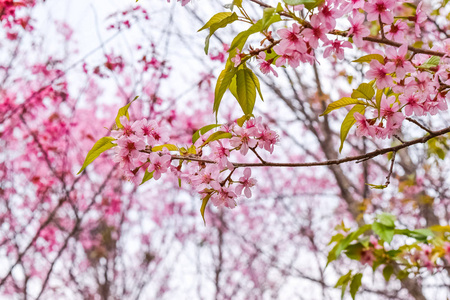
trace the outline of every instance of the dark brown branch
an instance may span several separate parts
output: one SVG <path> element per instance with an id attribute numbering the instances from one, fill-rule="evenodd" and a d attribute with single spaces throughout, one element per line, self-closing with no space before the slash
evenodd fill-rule
<path id="1" fill-rule="evenodd" d="M 352 156 L 340 159 L 335 159 L 318 162 L 302 163 L 271 162 L 259 163 L 232 163 L 235 168 L 242 167 L 305 167 L 324 166 L 337 165 L 348 162 L 357 161 L 363 161 L 391 152 L 396 152 L 400 150 L 416 144 L 425 143 L 433 138 L 450 132 L 450 127 L 447 127 L 438 131 L 431 131 L 431 133 L 420 138 L 415 139 L 396 146 L 376 150 L 362 155 Z M 172 155 L 172 160 L 187 160 L 213 164 L 217 161 L 202 158 L 197 156 L 177 155 Z M 147 150 L 143 150 L 140 152 L 149 153 L 152 151 Z"/>

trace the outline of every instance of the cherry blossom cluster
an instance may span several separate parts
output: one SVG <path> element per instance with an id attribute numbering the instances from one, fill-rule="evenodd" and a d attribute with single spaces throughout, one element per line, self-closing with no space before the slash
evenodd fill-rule
<path id="1" fill-rule="evenodd" d="M 19 27 L 30 31 L 34 28 L 30 24 L 30 17 L 25 15 L 20 17 L 16 16 L 17 10 L 23 7 L 31 7 L 36 4 L 36 0 L 0 0 L 0 21 L 6 30 L 6 34 L 7 38 L 11 40 L 15 40 L 18 35 L 17 31 L 12 28 Z"/>
<path id="2" fill-rule="evenodd" d="M 437 262 L 438 258 L 444 259 L 447 263 L 450 262 L 450 242 L 444 242 L 442 246 L 438 247 L 433 246 L 428 244 L 422 245 L 421 249 L 415 249 L 417 250 L 414 254 L 409 257 L 412 264 L 416 264 L 420 266 L 425 267 L 430 270 L 441 265 Z"/>
<path id="3" fill-rule="evenodd" d="M 139 5 L 126 10 L 121 12 L 117 12 L 112 14 L 108 16 L 108 20 L 109 20 L 113 23 L 107 27 L 108 30 L 117 29 L 119 30 L 123 28 L 131 28 L 133 21 L 138 21 L 143 19 L 147 20 L 151 19 L 146 9 Z"/>
<path id="4" fill-rule="evenodd" d="M 235 122 L 225 125 L 221 125 L 218 131 L 210 132 L 203 135 L 189 149 L 184 151 L 172 144 L 167 144 L 170 140 L 169 131 L 154 120 L 149 121 L 145 119 L 132 122 L 123 115 L 120 119 L 122 127 L 112 131 L 112 137 L 116 139 L 115 154 L 113 160 L 118 163 L 125 176 L 129 179 L 134 181 L 145 180 L 145 174 L 151 174 L 155 180 L 160 179 L 162 174 L 171 172 L 182 181 L 190 184 L 203 198 L 208 197 L 215 206 L 232 208 L 236 206 L 236 200 L 242 193 L 249 199 L 252 195 L 251 188 L 256 184 L 256 180 L 251 177 L 251 168 L 245 168 L 238 180 L 233 180 L 232 176 L 237 169 L 229 160 L 232 152 L 237 151 L 243 156 L 247 155 L 250 151 L 254 153 L 258 159 L 263 160 L 256 151 L 261 150 L 272 153 L 278 140 L 278 134 L 262 123 L 261 118 L 254 118 L 247 120 L 240 126 Z M 179 155 L 174 156 L 169 152 L 174 150 L 174 146 L 178 149 Z M 176 159 L 181 161 L 177 166 L 171 163 Z M 219 137 L 221 133 L 225 138 Z"/>
<path id="5" fill-rule="evenodd" d="M 434 115 L 441 111 L 446 111 L 448 108 L 448 92 L 450 82 L 448 74 L 450 66 L 446 60 L 438 64 L 422 68 L 422 66 L 427 66 L 427 62 L 432 59 L 430 55 L 419 54 L 415 55 L 413 59 L 407 59 L 407 45 L 405 44 L 399 48 L 387 47 L 384 65 L 375 59 L 370 62 L 370 70 L 366 73 L 366 77 L 370 79 L 374 79 L 378 89 L 390 89 L 391 93 L 387 95 L 383 94 L 381 100 L 379 107 L 373 106 L 373 117 L 369 118 L 358 113 L 354 113 L 357 121 L 357 129 L 356 134 L 360 136 L 367 136 L 379 138 L 390 138 L 400 127 L 405 118 L 413 115 L 419 117 L 429 114 Z M 450 39 L 444 43 L 450 43 Z"/>
<path id="6" fill-rule="evenodd" d="M 181 2 L 182 6 L 184 6 L 192 0 L 177 0 L 177 2 Z M 170 1 L 171 0 L 167 0 L 168 4 Z"/>
<path id="7" fill-rule="evenodd" d="M 347 38 L 351 36 L 353 42 L 356 47 L 363 48 L 367 46 L 363 38 L 370 36 L 369 24 L 365 24 L 366 20 L 370 22 L 381 20 L 387 38 L 404 43 L 409 30 L 408 24 L 400 19 L 394 21 L 394 11 L 402 11 L 402 4 L 408 1 L 380 0 L 350 0 L 346 1 L 332 0 L 327 0 L 318 8 L 318 12 L 310 16 L 309 22 L 305 21 L 301 25 L 295 23 L 289 28 L 280 29 L 276 32 L 281 39 L 273 48 L 278 57 L 275 62 L 276 67 L 288 65 L 294 68 L 298 67 L 300 62 L 313 64 L 316 60 L 314 51 L 319 48 L 321 44 L 324 48 L 323 55 L 325 59 L 333 54 L 339 59 L 344 59 L 344 48 L 354 48 Z M 415 15 L 407 19 L 415 26 L 415 35 L 420 37 L 420 27 L 428 18 L 421 8 L 422 2 L 417 7 Z M 336 20 L 344 15 L 348 16 L 349 26 L 346 31 L 336 31 Z M 302 10 L 305 5 L 297 5 L 292 11 Z M 342 35 L 341 39 L 335 37 Z"/>
<path id="8" fill-rule="evenodd" d="M 255 57 L 263 74 L 271 73 L 278 77 L 275 67 L 290 66 L 296 69 L 301 63 L 314 64 L 319 48 L 323 48 L 323 58 L 333 55 L 338 59 L 344 59 L 344 50 L 354 48 L 348 37 L 358 49 L 379 56 L 370 60 L 370 66 L 365 75 L 377 89 L 384 92 L 380 99 L 367 99 L 366 115 L 359 113 L 353 114 L 357 122 L 357 135 L 383 139 L 392 137 L 401 126 L 405 118 L 413 115 L 419 117 L 429 114 L 434 115 L 441 111 L 447 110 L 448 91 L 450 87 L 449 70 L 449 58 L 417 53 L 408 49 L 422 34 L 423 26 L 427 20 L 427 14 L 422 10 L 423 2 L 419 3 L 414 11 L 403 6 L 408 1 L 380 0 L 326 0 L 312 13 L 308 12 L 305 17 L 296 17 L 296 11 L 306 11 L 304 5 L 286 8 L 284 12 L 292 16 L 297 22 L 286 28 L 276 31 L 281 40 L 276 41 L 271 37 L 271 33 L 266 34 L 266 38 L 272 44 L 259 50 L 251 48 L 250 55 Z M 400 47 L 389 46 L 375 50 L 375 43 L 368 41 L 364 38 L 372 37 L 370 29 L 374 23 L 378 23 L 381 44 L 391 41 L 395 44 L 402 43 Z M 441 53 L 450 53 L 450 38 L 434 45 L 430 50 Z M 231 60 L 236 68 L 249 56 L 237 47 L 236 54 Z M 345 16 L 350 24 L 345 30 L 338 29 L 336 19 Z M 273 50 L 276 54 L 268 56 Z"/>
<path id="9" fill-rule="evenodd" d="M 445 240 L 442 244 L 438 245 L 417 243 L 416 246 L 411 249 L 406 249 L 398 254 L 398 257 L 404 261 L 406 267 L 424 267 L 431 271 L 431 270 L 442 267 L 442 259 L 450 263 L 450 243 Z M 371 235 L 366 247 L 362 248 L 358 254 L 360 258 L 360 262 L 363 264 L 367 264 L 373 267 L 377 260 L 379 260 L 383 253 L 393 249 L 385 248 L 375 236 Z"/>
<path id="10" fill-rule="evenodd" d="M 34 6 L 35 4 L 35 0 L 0 0 L 0 19 L 1 21 L 6 20 L 10 17 L 14 19 L 15 18 L 16 10 L 21 7 L 30 6 Z"/>
<path id="11" fill-rule="evenodd" d="M 133 171 L 140 168 L 148 162 L 148 155 L 142 152 L 147 146 L 152 147 L 158 144 L 165 144 L 169 139 L 168 131 L 153 120 L 149 121 L 145 119 L 133 122 L 130 122 L 124 115 L 119 119 L 123 127 L 112 132 L 112 137 L 117 139 L 116 155 L 114 157 L 114 161 L 118 163 L 123 171 L 125 176 L 131 179 L 135 175 Z M 151 171 L 155 171 L 153 177 L 157 180 L 160 178 L 161 174 L 167 172 L 171 159 L 170 154 L 158 155 L 152 152 L 150 158 L 151 162 L 148 167 Z"/>

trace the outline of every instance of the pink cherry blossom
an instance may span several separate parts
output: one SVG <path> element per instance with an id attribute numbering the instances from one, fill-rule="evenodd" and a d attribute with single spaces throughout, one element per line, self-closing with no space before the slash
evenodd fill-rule
<path id="1" fill-rule="evenodd" d="M 239 127 L 234 130 L 236 135 L 230 139 L 230 143 L 232 147 L 240 148 L 240 152 L 242 155 L 246 155 L 249 149 L 249 148 L 253 148 L 257 146 L 257 140 L 252 137 L 254 133 L 254 130 L 250 129 L 246 129 Z"/>
<path id="2" fill-rule="evenodd" d="M 177 0 L 177 2 L 181 2 L 181 5 L 184 6 L 192 0 Z M 170 1 L 171 0 L 167 0 L 168 4 Z"/>
<path id="3" fill-rule="evenodd" d="M 307 48 L 302 36 L 300 34 L 300 28 L 298 24 L 294 23 L 291 29 L 284 28 L 277 31 L 278 34 L 282 39 L 280 43 L 277 48 L 283 53 L 286 52 L 286 49 L 295 50 L 302 53 L 306 52 Z M 282 55 L 282 54 L 277 52 L 277 54 Z"/>
<path id="4" fill-rule="evenodd" d="M 403 79 L 407 73 L 413 72 L 417 69 L 412 65 L 410 61 L 406 60 L 405 56 L 406 56 L 408 49 L 408 45 L 404 44 L 399 48 L 391 47 L 387 47 L 386 52 L 386 56 L 390 62 L 386 63 L 386 67 L 389 71 L 391 68 L 391 64 L 395 67 L 395 71 L 397 79 Z"/>
<path id="5" fill-rule="evenodd" d="M 238 67 L 241 63 L 241 58 L 243 57 L 243 53 L 242 55 L 239 48 L 236 48 L 236 54 L 232 59 L 231 57 L 231 61 L 234 63 L 234 67 Z"/>
<path id="6" fill-rule="evenodd" d="M 409 29 L 408 24 L 402 21 L 403 20 L 399 20 L 394 23 L 393 24 L 384 26 L 384 29 L 386 38 L 393 40 L 399 43 L 405 43 L 406 41 L 405 37 Z"/>
<path id="7" fill-rule="evenodd" d="M 354 117 L 356 120 L 356 135 L 359 136 L 375 136 L 375 130 L 372 125 L 370 125 L 365 116 L 357 112 L 355 114 L 354 112 Z"/>
<path id="8" fill-rule="evenodd" d="M 212 181 L 214 182 L 211 182 L 211 187 L 217 191 L 211 198 L 212 203 L 216 206 L 218 207 L 222 207 L 233 208 L 237 205 L 235 200 L 237 196 L 231 189 L 227 187 L 221 186 L 221 184 L 216 181 Z"/>
<path id="9" fill-rule="evenodd" d="M 386 123 L 384 133 L 387 137 L 391 137 L 394 132 L 400 127 L 402 123 L 405 118 L 404 114 L 399 111 L 400 107 L 398 102 L 394 96 L 387 97 L 383 95 L 381 100 L 380 107 L 380 116 L 386 119 Z"/>
<path id="10" fill-rule="evenodd" d="M 124 156 L 128 155 L 132 158 L 136 158 L 139 154 L 140 153 L 139 151 L 144 149 L 145 147 L 145 143 L 142 139 L 137 136 L 131 135 L 133 136 L 124 136 L 118 139 L 117 142 L 118 147 L 116 148 L 120 149 L 119 154 L 119 155 Z"/>
<path id="11" fill-rule="evenodd" d="M 426 97 L 431 94 L 434 94 L 438 85 L 436 82 L 431 80 L 432 79 L 431 75 L 427 72 L 419 72 L 416 76 L 412 77 L 409 77 L 405 79 L 405 83 L 408 88 L 413 88 L 417 89 L 417 92 L 423 96 Z"/>
<path id="12" fill-rule="evenodd" d="M 395 0 L 369 0 L 364 6 L 364 8 L 367 13 L 367 21 L 378 21 L 379 17 L 384 24 L 392 24 L 394 20 L 394 16 L 392 10 L 395 6 Z"/>
<path id="13" fill-rule="evenodd" d="M 369 240 L 371 244 L 372 244 L 375 249 L 381 249 L 384 247 L 378 243 L 378 239 L 373 235 L 371 235 Z"/>
<path id="14" fill-rule="evenodd" d="M 168 154 L 161 155 L 161 156 L 157 153 L 152 152 L 149 156 L 150 158 L 150 164 L 147 170 L 150 173 L 154 171 L 153 176 L 154 179 L 157 180 L 162 176 L 160 175 L 167 172 L 171 162 L 171 156 Z"/>
<path id="15" fill-rule="evenodd" d="M 230 150 L 228 148 L 224 147 L 221 141 L 217 141 L 217 143 L 214 143 L 210 145 L 211 150 L 211 154 L 210 156 L 213 160 L 217 161 L 219 168 L 223 169 L 224 168 L 228 168 L 229 170 L 233 170 L 234 168 L 232 163 L 228 161 L 228 158 L 230 154 Z"/>
<path id="16" fill-rule="evenodd" d="M 361 264 L 367 264 L 371 266 L 372 266 L 374 261 L 375 261 L 375 256 L 370 248 L 369 248 L 361 250 L 360 259 Z"/>
<path id="17" fill-rule="evenodd" d="M 337 58 L 342 60 L 343 58 L 344 60 L 344 49 L 342 48 L 351 48 L 353 47 L 351 43 L 347 41 L 341 41 L 337 39 L 335 40 L 324 43 L 324 46 L 328 46 L 329 47 L 325 48 L 323 56 L 326 58 L 330 56 L 333 51 L 335 53 Z"/>
<path id="18" fill-rule="evenodd" d="M 276 61 L 276 66 L 279 67 L 286 64 L 290 65 L 292 68 L 296 68 L 299 66 L 300 62 L 300 54 L 298 51 L 292 50 L 288 48 L 283 48 L 282 45 L 278 44 L 273 48 L 276 53 L 281 56 Z"/>
<path id="19" fill-rule="evenodd" d="M 214 181 L 219 181 L 220 171 L 221 171 L 217 164 L 211 164 L 203 168 L 196 174 L 192 176 L 191 177 L 191 184 L 195 187 L 197 191 L 202 191 L 206 188 L 208 188 L 211 182 Z"/>
<path id="20" fill-rule="evenodd" d="M 376 79 L 376 84 L 379 89 L 382 89 L 387 87 L 391 87 L 394 85 L 392 77 L 387 74 L 392 73 L 393 73 L 395 69 L 395 65 L 393 64 L 389 64 L 384 65 L 379 62 L 379 61 L 374 59 L 370 63 L 370 70 L 366 73 L 366 77 L 369 79 Z"/>
<path id="21" fill-rule="evenodd" d="M 305 38 L 306 42 L 307 40 L 313 49 L 317 48 L 319 45 L 318 41 L 321 40 L 327 43 L 328 39 L 326 35 L 327 31 L 326 25 L 322 23 L 317 15 L 312 15 L 310 23 L 312 28 L 308 28 L 304 29 L 303 34 Z"/>
<path id="22" fill-rule="evenodd" d="M 334 29 L 336 25 L 336 19 L 340 18 L 343 14 L 343 10 L 342 12 L 341 9 L 337 9 L 335 3 L 333 7 L 331 4 L 326 2 L 320 7 L 318 16 L 320 21 L 320 22 L 324 23 L 327 30 L 330 31 Z"/>
<path id="23" fill-rule="evenodd" d="M 422 9 L 423 2 L 421 1 L 418 5 L 416 9 L 416 14 L 414 17 L 410 18 L 413 22 L 414 20 L 415 28 L 415 33 L 418 38 L 420 36 L 422 24 L 427 20 L 427 16 L 425 12 Z"/>
<path id="24" fill-rule="evenodd" d="M 258 147 L 264 149 L 270 153 L 273 153 L 275 144 L 278 142 L 278 135 L 275 131 L 271 130 L 264 126 L 260 126 L 259 131 L 259 132 L 256 137 L 258 138 Z"/>
<path id="25" fill-rule="evenodd" d="M 244 190 L 244 193 L 247 198 L 251 198 L 252 194 L 251 190 L 250 188 L 254 186 L 257 182 L 256 179 L 250 178 L 251 176 L 251 169 L 249 168 L 245 168 L 244 172 L 244 176 L 239 178 L 239 180 L 240 184 L 237 185 L 235 191 L 237 195 L 239 195 L 243 192 L 241 191 Z"/>
<path id="26" fill-rule="evenodd" d="M 356 13 L 353 17 L 349 17 L 349 21 L 351 24 L 351 26 L 348 32 L 348 34 L 352 36 L 353 41 L 355 45 L 359 47 L 363 46 L 364 43 L 363 38 L 369 35 L 370 33 L 369 29 L 365 26 L 364 25 L 364 21 L 365 17 L 364 14 Z"/>
<path id="27" fill-rule="evenodd" d="M 130 122 L 126 116 L 122 116 L 119 118 L 121 125 L 124 127 L 112 131 L 112 136 L 116 138 L 120 138 L 118 137 L 124 136 L 128 137 L 134 135 L 139 126 L 139 122 Z"/>
<path id="28" fill-rule="evenodd" d="M 408 90 L 403 94 L 399 95 L 399 100 L 401 104 L 401 105 L 405 107 L 405 115 L 410 117 L 413 113 L 417 116 L 422 116 L 424 113 L 423 102 L 424 104 L 425 99 L 421 98 L 410 90 Z"/>
<path id="29" fill-rule="evenodd" d="M 365 2 L 365 0 L 348 0 L 348 1 L 341 3 L 340 9 L 345 13 L 351 11 L 351 10 L 356 11 L 360 9 L 363 9 Z"/>
<path id="30" fill-rule="evenodd" d="M 257 61 L 259 62 L 259 66 L 261 71 L 263 74 L 267 74 L 270 72 L 272 72 L 276 78 L 278 75 L 276 71 L 273 68 L 271 64 L 271 61 L 273 60 L 267 61 L 266 60 L 266 53 L 264 52 L 260 52 L 257 57 Z"/>

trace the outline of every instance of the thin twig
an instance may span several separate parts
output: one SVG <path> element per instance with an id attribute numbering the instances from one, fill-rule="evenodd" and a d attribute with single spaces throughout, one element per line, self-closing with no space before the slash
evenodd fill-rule
<path id="1" fill-rule="evenodd" d="M 393 170 L 393 168 L 396 156 L 396 150 L 395 152 L 394 150 L 392 159 L 391 164 L 388 175 L 386 176 L 386 180 L 385 184 L 386 188 L 390 183 L 390 178 L 392 174 Z"/>
<path id="2" fill-rule="evenodd" d="M 404 141 L 397 135 L 392 135 L 402 143 L 404 143 Z"/>
<path id="3" fill-rule="evenodd" d="M 378 20 L 379 18 L 380 30 L 382 39 L 386 39 L 385 36 L 383 25 L 384 25 L 381 19 L 381 15 L 379 15 L 379 16 Z"/>
<path id="4" fill-rule="evenodd" d="M 264 164 L 267 162 L 257 153 L 256 148 L 255 146 L 254 148 L 250 148 L 262 163 Z"/>
<path id="5" fill-rule="evenodd" d="M 406 120 L 416 125 L 425 131 L 429 133 L 432 133 L 432 130 L 426 127 L 420 123 L 420 122 L 409 117 L 406 117 Z"/>

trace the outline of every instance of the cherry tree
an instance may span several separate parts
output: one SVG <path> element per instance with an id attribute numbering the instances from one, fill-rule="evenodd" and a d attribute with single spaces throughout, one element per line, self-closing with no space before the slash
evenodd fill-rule
<path id="1" fill-rule="evenodd" d="M 2 228 L 1 249 L 6 267 L 1 273 L 0 290 L 5 297 L 100 299 L 175 298 L 181 295 L 210 299 L 314 298 L 333 299 L 348 292 L 348 297 L 410 299 L 444 298 L 448 296 L 449 229 L 446 156 L 448 77 L 447 3 L 375 0 L 342 1 L 286 0 L 282 2 L 250 0 L 229 2 L 182 1 L 151 6 L 143 0 L 107 17 L 104 26 L 115 37 L 141 36 L 124 50 L 108 47 L 109 40 L 99 39 L 101 45 L 73 64 L 68 61 L 77 51 L 72 49 L 74 29 L 59 20 L 53 23 L 66 49 L 63 53 L 47 52 L 44 33 L 33 27 L 33 10 L 50 4 L 4 0 L 1 20 L 9 56 L 2 63 L 1 142 L 4 149 L 1 160 Z M 181 81 L 188 87 L 182 91 L 172 83 Z M 112 96 L 123 103 L 99 101 Z M 192 40 L 193 36 L 207 37 L 205 43 Z M 101 52 L 94 61 L 88 60 L 95 51 Z M 182 66 L 193 62 L 195 69 Z M 42 58 L 29 55 L 42 52 Z"/>

